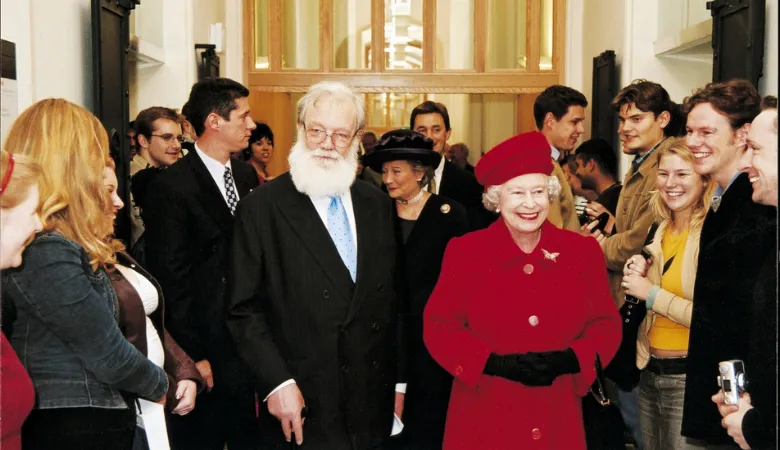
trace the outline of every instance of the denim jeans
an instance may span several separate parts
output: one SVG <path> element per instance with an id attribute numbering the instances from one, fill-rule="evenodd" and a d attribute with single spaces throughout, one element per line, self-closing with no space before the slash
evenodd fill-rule
<path id="1" fill-rule="evenodd" d="M 645 450 L 704 450 L 707 446 L 701 442 L 687 438 L 681 435 L 681 429 L 685 387 L 685 374 L 669 374 L 659 375 L 645 369 L 641 375 L 639 387 L 639 406 L 640 420 Z"/>
<path id="2" fill-rule="evenodd" d="M 642 430 L 640 426 L 639 417 L 639 386 L 630 391 L 625 391 L 619 388 L 616 389 L 618 394 L 618 405 L 622 418 L 632 437 L 636 445 L 636 450 L 644 450 L 642 434 Z"/>

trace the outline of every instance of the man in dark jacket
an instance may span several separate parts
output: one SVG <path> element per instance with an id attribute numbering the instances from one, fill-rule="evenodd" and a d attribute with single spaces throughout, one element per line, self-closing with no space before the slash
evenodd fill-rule
<path id="1" fill-rule="evenodd" d="M 260 400 L 266 403 L 260 410 L 261 448 L 287 450 L 292 439 L 310 450 L 350 449 L 361 450 L 387 448 L 395 413 L 401 418 L 405 386 L 395 386 L 398 381 L 397 315 L 399 310 L 395 287 L 396 249 L 391 202 L 387 195 L 363 182 L 355 182 L 359 136 L 366 120 L 362 99 L 341 83 L 324 82 L 314 85 L 298 102 L 297 125 L 298 138 L 290 154 L 290 171 L 263 185 L 242 201 L 237 210 L 228 287 L 227 323 L 243 360 L 247 363 Z"/>
<path id="2" fill-rule="evenodd" d="M 759 282 L 753 290 L 754 307 L 749 359 L 746 363 L 749 384 L 746 391 L 741 395 L 738 405 L 725 405 L 722 391 L 711 399 L 717 404 L 723 418 L 721 424 L 738 445 L 744 449 L 777 448 L 777 442 L 777 298 L 776 294 L 777 280 L 776 252 L 769 252 L 758 276 Z M 740 162 L 740 170 L 748 174 L 753 189 L 752 201 L 778 209 L 778 152 L 777 141 L 778 117 L 775 98 L 773 107 L 768 107 L 752 122 L 747 141 L 748 147 Z"/>
<path id="3" fill-rule="evenodd" d="M 148 269 L 160 283 L 166 300 L 165 311 L 167 328 L 179 345 L 193 358 L 209 389 L 199 395 L 196 409 L 186 416 L 170 415 L 167 420 L 172 449 L 223 450 L 226 443 L 231 450 L 256 450 L 258 437 L 254 390 L 245 365 L 240 361 L 223 317 L 227 258 L 232 237 L 233 216 L 237 202 L 259 184 L 256 172 L 250 165 L 229 156 L 248 147 L 248 140 L 255 124 L 249 114 L 248 89 L 235 81 L 223 78 L 208 78 L 195 84 L 191 90 L 186 113 L 198 136 L 193 151 L 154 177 L 142 197 Z"/>
<path id="4" fill-rule="evenodd" d="M 734 445 L 734 441 L 721 426 L 721 416 L 711 397 L 720 390 L 717 381 L 719 361 L 742 360 L 751 364 L 751 353 L 755 350 L 751 341 L 754 314 L 770 314 L 759 310 L 754 295 L 763 263 L 770 257 L 776 258 L 776 209 L 752 202 L 751 176 L 739 171 L 740 159 L 746 151 L 750 124 L 760 112 L 760 97 L 753 85 L 745 80 L 732 80 L 724 83 L 710 83 L 685 100 L 684 108 L 687 113 L 687 143 L 694 156 L 694 169 L 698 174 L 710 176 L 717 185 L 711 208 L 702 226 L 689 344 L 682 426 L 682 435 L 704 441 L 710 446 Z M 762 361 L 746 366 L 747 374 L 761 365 Z"/>
<path id="5" fill-rule="evenodd" d="M 446 160 L 447 141 L 451 134 L 450 120 L 446 106 L 440 103 L 429 101 L 425 101 L 413 109 L 410 119 L 410 128 L 426 136 L 434 141 L 434 151 L 443 155 L 440 165 L 435 168 L 433 178 L 427 187 L 428 191 L 445 197 L 460 203 L 466 210 L 469 217 L 471 231 L 484 228 L 491 224 L 498 216 L 486 210 L 482 203 L 482 196 L 483 188 L 477 181 L 474 175 Z"/>

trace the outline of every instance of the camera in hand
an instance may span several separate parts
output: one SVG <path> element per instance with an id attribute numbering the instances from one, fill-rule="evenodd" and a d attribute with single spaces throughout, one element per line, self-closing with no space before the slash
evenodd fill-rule
<path id="1" fill-rule="evenodd" d="M 600 231 L 603 233 L 606 226 L 609 221 L 609 213 L 603 212 L 593 221 L 590 223 L 597 223 L 591 232 Z"/>
<path id="2" fill-rule="evenodd" d="M 730 405 L 737 405 L 739 400 L 740 393 L 744 392 L 746 388 L 745 366 L 742 360 L 728 360 L 719 363 L 719 368 L 718 383 L 722 390 L 725 398 L 724 403 Z"/>

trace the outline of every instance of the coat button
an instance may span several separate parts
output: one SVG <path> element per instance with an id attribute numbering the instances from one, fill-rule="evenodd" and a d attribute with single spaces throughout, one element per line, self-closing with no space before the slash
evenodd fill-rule
<path id="1" fill-rule="evenodd" d="M 534 267 L 530 264 L 526 264 L 523 268 L 524 273 L 529 274 L 529 275 L 533 273 Z"/>
<path id="2" fill-rule="evenodd" d="M 454 374 L 455 372 L 455 376 L 460 376 L 463 372 L 463 368 L 461 366 L 457 366 L 455 369 Z"/>
<path id="3" fill-rule="evenodd" d="M 223 277 L 221 279 L 222 284 L 226 284 L 227 282 L 226 283 L 226 279 L 227 278 Z"/>
<path id="4" fill-rule="evenodd" d="M 531 432 L 532 437 L 534 440 L 538 440 L 541 439 L 542 435 L 542 434 L 539 428 L 533 428 Z"/>
<path id="5" fill-rule="evenodd" d="M 381 364 L 377 361 L 373 361 L 372 364 L 372 365 L 374 369 L 378 369 L 380 365 Z"/>
<path id="6" fill-rule="evenodd" d="M 377 285 L 377 291 L 381 292 L 382 291 L 384 287 L 381 283 Z"/>
<path id="7" fill-rule="evenodd" d="M 374 321 L 371 325 L 371 329 L 375 331 L 375 332 L 380 330 L 380 325 L 375 322 Z"/>
<path id="8" fill-rule="evenodd" d="M 536 326 L 539 324 L 539 320 L 537 316 L 535 315 L 531 315 L 528 320 L 531 326 L 535 327 Z"/>
<path id="9" fill-rule="evenodd" d="M 218 246 L 214 245 L 212 247 L 212 252 L 215 253 L 217 252 L 217 247 Z"/>
<path id="10" fill-rule="evenodd" d="M 327 299 L 330 298 L 330 294 L 328 290 L 327 289 L 322 292 L 322 294 L 323 298 Z"/>
<path id="11" fill-rule="evenodd" d="M 349 373 L 349 366 L 345 365 L 342 365 L 341 368 L 342 372 L 346 374 Z"/>

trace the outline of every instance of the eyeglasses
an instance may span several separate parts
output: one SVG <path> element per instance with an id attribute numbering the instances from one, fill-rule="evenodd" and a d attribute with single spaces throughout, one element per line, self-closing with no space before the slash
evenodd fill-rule
<path id="1" fill-rule="evenodd" d="M 173 140 L 177 140 L 180 143 L 184 143 L 185 139 L 182 135 L 176 135 L 168 133 L 169 134 L 153 134 L 150 136 L 154 136 L 162 138 L 166 143 L 172 143 Z"/>
<path id="2" fill-rule="evenodd" d="M 325 141 L 326 137 L 330 137 L 334 145 L 338 147 L 347 147 L 351 142 L 355 135 L 356 134 L 348 135 L 343 133 L 333 132 L 328 132 L 320 128 L 308 128 L 304 125 L 307 137 L 314 144 L 319 144 Z"/>

